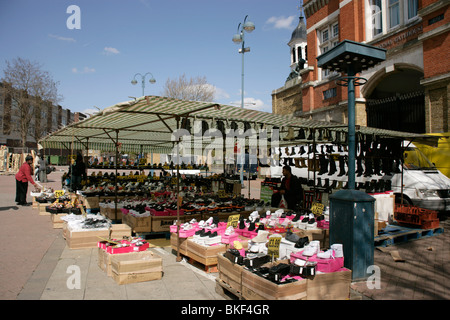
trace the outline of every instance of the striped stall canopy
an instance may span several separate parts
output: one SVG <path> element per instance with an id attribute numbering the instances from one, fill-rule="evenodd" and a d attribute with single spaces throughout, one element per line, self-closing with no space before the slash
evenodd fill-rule
<path id="1" fill-rule="evenodd" d="M 43 148 L 61 148 L 81 150 L 87 149 L 91 150 L 116 151 L 116 145 L 120 152 L 144 152 L 171 153 L 174 148 L 177 135 L 177 130 L 186 128 L 185 123 L 188 118 L 191 128 L 191 133 L 198 132 L 195 125 L 204 121 L 209 129 L 217 129 L 217 122 L 223 123 L 226 129 L 232 128 L 234 123 L 239 129 L 245 130 L 250 128 L 257 132 L 264 130 L 271 132 L 275 127 L 280 129 L 280 145 L 301 143 L 303 141 L 283 141 L 282 137 L 286 135 L 292 127 L 296 135 L 301 128 L 307 133 L 312 130 L 318 131 L 326 129 L 331 132 L 347 132 L 346 126 L 310 120 L 288 115 L 280 115 L 260 111 L 208 102 L 188 101 L 156 96 L 146 96 L 134 100 L 116 104 L 101 111 L 93 116 L 82 121 L 73 123 L 43 138 L 39 142 Z M 409 139 L 436 139 L 436 137 L 371 128 L 361 127 L 356 131 L 366 134 Z M 203 147 L 207 144 L 200 139 Z"/>

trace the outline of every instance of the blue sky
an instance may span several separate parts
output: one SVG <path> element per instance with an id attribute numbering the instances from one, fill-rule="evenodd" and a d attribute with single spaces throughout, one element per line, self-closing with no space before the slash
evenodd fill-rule
<path id="1" fill-rule="evenodd" d="M 0 77 L 2 77 L 5 61 L 20 57 L 41 63 L 42 69 L 51 73 L 54 79 L 59 82 L 58 91 L 64 98 L 60 104 L 73 111 L 92 112 L 96 107 L 103 109 L 120 102 L 130 100 L 129 96 L 139 97 L 143 94 L 140 82 L 133 86 L 131 81 L 136 73 L 152 73 L 157 82 L 153 85 L 146 81 L 145 95 L 161 95 L 167 78 L 175 79 L 184 74 L 188 77 L 206 77 L 208 83 L 216 87 L 215 102 L 239 106 L 241 99 L 241 63 L 242 55 L 238 53 L 239 46 L 232 42 L 232 37 L 247 14 L 256 27 L 255 31 L 245 34 L 245 46 L 251 48 L 251 53 L 245 53 L 245 102 L 252 102 L 245 107 L 271 112 L 271 91 L 283 86 L 289 73 L 290 56 L 288 42 L 298 22 L 299 12 L 299 0 L 126 0 L 0 0 Z M 66 11 L 71 4 L 80 7 L 80 29 L 68 29 L 67 22 L 73 14 Z"/>

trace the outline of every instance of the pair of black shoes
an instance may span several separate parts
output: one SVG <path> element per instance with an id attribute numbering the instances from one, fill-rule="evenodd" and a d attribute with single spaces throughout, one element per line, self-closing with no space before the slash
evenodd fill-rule
<path id="1" fill-rule="evenodd" d="M 212 238 L 218 236 L 217 231 L 211 232 L 211 230 L 205 231 L 205 229 L 202 229 L 195 232 L 195 235 L 197 235 L 201 237 L 207 237 Z"/>
<path id="2" fill-rule="evenodd" d="M 24 203 L 17 203 L 17 205 L 26 206 L 30 206 L 31 204 L 26 202 Z"/>

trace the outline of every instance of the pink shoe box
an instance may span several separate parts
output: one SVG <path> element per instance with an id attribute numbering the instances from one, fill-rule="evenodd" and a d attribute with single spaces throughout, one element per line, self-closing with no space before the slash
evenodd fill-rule
<path id="1" fill-rule="evenodd" d="M 192 228 L 188 230 L 180 229 L 179 233 L 179 237 L 182 238 L 188 238 L 192 236 L 194 236 L 194 235 L 197 230 L 194 228 Z"/>
<path id="2" fill-rule="evenodd" d="M 233 234 L 229 235 L 222 234 L 221 238 L 221 242 L 225 244 L 229 244 L 239 239 L 239 237 L 238 233 L 234 232 Z"/>
<path id="3" fill-rule="evenodd" d="M 149 248 L 149 244 L 148 242 L 144 242 L 142 246 L 137 246 L 125 240 L 120 240 L 122 241 L 117 241 L 123 244 L 128 244 L 128 246 L 123 247 L 107 246 L 106 248 L 106 252 L 111 254 L 115 254 L 126 253 L 144 251 L 148 249 Z"/>
<path id="4" fill-rule="evenodd" d="M 168 213 L 168 215 L 173 216 L 177 216 L 177 210 L 170 209 L 166 209 L 166 210 Z M 179 212 L 180 217 L 182 215 L 184 215 L 184 209 L 180 209 Z"/>
<path id="5" fill-rule="evenodd" d="M 161 211 L 157 211 L 154 209 L 150 209 L 150 211 L 151 215 L 156 216 L 169 216 L 169 215 L 168 211 L 165 210 Z"/>
<path id="6" fill-rule="evenodd" d="M 123 215 L 127 215 L 129 213 L 129 209 L 122 208 L 119 210 L 121 210 Z"/>
<path id="7" fill-rule="evenodd" d="M 249 231 L 245 229 L 244 228 L 244 232 L 243 236 L 250 239 L 255 238 L 253 237 L 257 236 L 258 233 L 254 231 Z"/>
<path id="8" fill-rule="evenodd" d="M 334 258 L 326 259 L 318 258 L 316 254 L 310 257 L 301 255 L 303 251 L 301 251 L 296 253 L 291 253 L 290 260 L 291 263 L 294 263 L 296 259 L 300 259 L 306 261 L 317 262 L 316 271 L 322 272 L 326 273 L 335 272 L 344 267 L 344 258 Z"/>
<path id="9" fill-rule="evenodd" d="M 329 221 L 321 220 L 319 221 L 317 221 L 317 227 L 323 229 L 329 229 Z"/>

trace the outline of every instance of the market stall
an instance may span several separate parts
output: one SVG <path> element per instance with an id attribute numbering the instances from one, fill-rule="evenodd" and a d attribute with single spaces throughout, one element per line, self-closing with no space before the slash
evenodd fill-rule
<path id="1" fill-rule="evenodd" d="M 346 147 L 347 127 L 309 120 L 205 102 L 184 101 L 156 96 L 147 96 L 107 108 L 90 118 L 70 125 L 42 139 L 39 143 L 45 148 L 63 148 L 85 151 L 92 149 L 114 152 L 116 156 L 113 164 L 97 163 L 93 169 L 100 171 L 110 170 L 108 175 L 98 172 L 87 177 L 90 183 L 80 193 L 83 202 L 102 209 L 114 221 L 121 212 L 121 219 L 129 224 L 134 232 L 145 230 L 171 232 L 171 241 L 179 262 L 183 255 L 209 267 L 219 264 L 218 256 L 232 249 L 231 253 L 236 254 L 234 245 L 243 248 L 254 245 L 249 251 L 252 258 L 264 256 L 264 250 L 256 253 L 256 247 L 252 241 L 262 231 L 269 232 L 260 236 L 261 243 L 268 244 L 269 235 L 278 235 L 278 252 L 284 252 L 283 259 L 292 259 L 292 255 L 307 246 L 306 242 L 296 247 L 297 241 L 286 240 L 292 233 L 310 242 L 318 241 L 318 250 L 314 255 L 330 247 L 328 240 L 328 213 L 325 206 L 314 207 L 319 203 L 326 203 L 328 192 L 317 192 L 332 189 L 345 180 L 345 173 L 335 182 L 316 179 L 325 174 L 323 155 L 327 156 L 327 175 L 334 170 L 333 174 L 340 175 L 331 164 L 342 159 L 334 152 L 318 152 L 317 147 L 328 145 L 337 149 Z M 302 206 L 295 210 L 278 211 L 269 204 L 270 187 L 280 182 L 272 178 L 266 179 L 267 188 L 259 199 L 246 199 L 226 186 L 239 178 L 227 174 L 225 170 L 225 160 L 231 157 L 235 160 L 246 151 L 256 153 L 260 167 L 280 167 L 285 164 L 299 168 L 306 168 L 308 174 L 302 181 L 306 191 Z M 376 140 L 396 141 L 407 139 L 429 144 L 435 143 L 436 138 L 418 134 L 402 133 L 379 129 L 360 127 L 356 129 L 363 142 L 370 137 Z M 172 163 L 160 164 L 140 162 L 132 167 L 124 167 L 118 161 L 119 152 L 162 153 L 174 155 Z M 181 153 L 208 157 L 217 156 L 224 164 L 223 172 L 204 177 L 197 174 L 203 170 L 197 162 L 198 168 L 190 167 L 181 161 Z M 163 170 L 168 170 L 173 174 L 167 176 L 144 174 L 145 170 Z M 298 261 L 297 267 L 286 266 L 283 272 L 292 267 L 299 277 L 308 275 L 298 270 L 302 261 Z M 240 259 L 249 258 L 248 254 L 243 254 Z M 248 293 L 257 292 L 250 287 Z"/>

